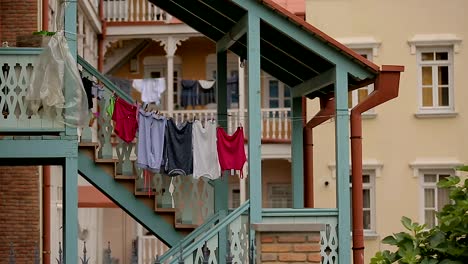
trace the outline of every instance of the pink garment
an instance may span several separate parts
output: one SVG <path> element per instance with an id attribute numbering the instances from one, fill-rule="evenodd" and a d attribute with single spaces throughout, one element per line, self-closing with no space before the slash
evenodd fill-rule
<path id="1" fill-rule="evenodd" d="M 132 142 L 136 135 L 137 130 L 138 126 L 137 119 L 137 106 L 128 103 L 124 100 L 120 98 L 117 98 L 115 104 L 114 112 L 113 113 L 112 118 L 115 122 L 114 132 L 123 140 L 128 143 Z"/>
<path id="2" fill-rule="evenodd" d="M 242 127 L 238 127 L 236 131 L 231 136 L 227 134 L 223 128 L 219 127 L 217 129 L 217 146 L 219 163 L 222 171 L 234 169 L 235 170 L 240 170 L 240 177 L 243 178 L 243 166 L 246 161 L 246 156 L 244 146 L 244 133 Z"/>

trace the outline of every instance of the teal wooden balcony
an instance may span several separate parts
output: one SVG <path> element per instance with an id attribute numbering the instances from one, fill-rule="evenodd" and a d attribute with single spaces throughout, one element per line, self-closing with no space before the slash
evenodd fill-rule
<path id="1" fill-rule="evenodd" d="M 40 111 L 38 114 L 33 114 L 27 107 L 25 99 L 27 91 L 29 88 L 30 80 L 35 67 L 36 59 L 43 49 L 37 48 L 0 48 L 0 64 L 2 72 L 0 75 L 0 108 L 2 111 L 2 115 L 0 123 L 0 132 L 6 133 L 25 132 L 61 132 L 65 130 L 65 126 L 63 122 L 46 118 Z"/>

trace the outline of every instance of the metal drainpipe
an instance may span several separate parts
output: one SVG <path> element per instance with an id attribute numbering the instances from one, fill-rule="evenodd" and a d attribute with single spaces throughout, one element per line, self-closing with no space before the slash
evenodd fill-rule
<path id="1" fill-rule="evenodd" d="M 335 103 L 334 98 L 326 97 L 320 97 L 320 109 L 314 117 L 308 122 L 304 128 L 304 161 L 304 184 L 305 188 L 304 193 L 304 200 L 306 208 L 314 208 L 314 199 L 313 166 L 313 134 L 312 132 L 313 128 L 319 125 L 328 120 L 333 116 L 334 112 L 334 107 Z"/>
<path id="2" fill-rule="evenodd" d="M 404 71 L 404 66 L 395 66 L 383 65 L 380 73 L 376 79 L 373 92 L 363 101 L 354 107 L 351 111 L 351 150 L 352 172 L 352 205 L 353 209 L 352 213 L 353 251 L 353 264 L 364 264 L 364 246 L 363 223 L 363 205 L 362 172 L 362 121 L 361 114 L 366 111 L 398 96 L 400 73 Z"/>
<path id="3" fill-rule="evenodd" d="M 51 173 L 50 166 L 42 166 L 43 172 L 43 203 L 43 242 L 42 240 L 43 248 L 43 263 L 50 263 L 50 244 L 51 230 L 50 223 L 51 201 Z"/>
<path id="4" fill-rule="evenodd" d="M 47 31 L 48 31 L 49 13 L 49 0 L 42 0 L 42 30 Z"/>
<path id="5" fill-rule="evenodd" d="M 104 16 L 104 10 L 103 3 L 104 5 L 104 0 L 100 0 L 99 3 L 99 7 L 98 14 L 101 21 L 101 34 L 98 35 L 98 71 L 102 73 L 103 72 L 104 60 L 104 55 L 105 57 L 104 50 L 104 41 L 106 34 L 107 25 Z"/>

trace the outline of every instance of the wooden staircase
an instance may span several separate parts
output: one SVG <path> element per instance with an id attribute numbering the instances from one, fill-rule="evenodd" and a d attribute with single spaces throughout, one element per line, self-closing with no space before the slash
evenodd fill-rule
<path id="1" fill-rule="evenodd" d="M 187 235 L 195 229 L 198 225 L 180 223 L 176 221 L 176 208 L 162 208 L 158 206 L 157 197 L 160 193 L 150 192 L 152 193 L 138 191 L 136 187 L 136 175 L 122 175 L 117 173 L 116 167 L 119 161 L 118 159 L 108 159 L 98 158 L 97 151 L 100 144 L 92 142 L 79 143 L 79 153 L 80 157 L 87 157 L 95 163 L 93 164 L 97 167 L 116 183 L 124 188 L 119 191 L 125 190 L 132 194 L 138 202 L 144 205 L 138 208 L 127 208 L 122 200 L 126 198 L 122 192 L 117 195 L 108 192 L 106 187 L 99 182 L 95 180 L 96 176 L 102 177 L 104 175 L 88 175 L 94 172 L 86 172 L 86 168 L 83 169 L 79 160 L 79 171 L 81 175 L 102 192 L 110 199 L 125 211 L 131 215 L 146 228 L 161 240 L 167 242 L 166 238 L 161 236 L 161 233 L 153 229 L 151 223 L 146 223 L 147 220 L 154 221 L 159 218 L 166 222 L 174 231 L 183 236 Z M 140 210 L 143 208 L 149 211 L 153 211 L 154 219 L 145 219 L 137 218 L 138 217 L 133 210 Z"/>

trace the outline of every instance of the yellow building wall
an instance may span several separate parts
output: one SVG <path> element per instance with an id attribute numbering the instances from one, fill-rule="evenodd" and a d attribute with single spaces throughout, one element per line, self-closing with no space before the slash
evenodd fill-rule
<path id="1" fill-rule="evenodd" d="M 375 179 L 376 238 L 366 237 L 365 264 L 379 250 L 387 248 L 379 241 L 386 236 L 403 230 L 400 219 L 404 215 L 418 221 L 423 220 L 420 212 L 422 196 L 419 177 L 414 176 L 409 164 L 417 160 L 452 161 L 466 162 L 468 122 L 467 112 L 468 84 L 468 51 L 465 44 L 468 33 L 466 13 L 468 2 L 461 0 L 446 1 L 430 0 L 402 0 L 386 1 L 364 0 L 306 0 L 307 21 L 335 38 L 366 37 L 373 37 L 382 43 L 374 60 L 378 65 L 387 64 L 405 65 L 405 71 L 401 76 L 399 97 L 375 109 L 376 117 L 363 120 L 363 161 L 379 161 L 383 166 Z M 454 103 L 457 116 L 449 118 L 418 118 L 414 115 L 418 110 L 417 68 L 416 54 L 411 54 L 408 42 L 415 34 L 448 34 L 453 34 L 462 39 L 459 52 L 454 54 Z M 335 207 L 335 179 L 332 175 L 334 159 L 334 123 L 330 121 L 314 129 L 314 169 L 316 206 L 321 207 Z M 308 115 L 310 119 L 318 111 L 318 100 L 308 101 Z M 324 181 L 332 183 L 326 187 Z"/>

